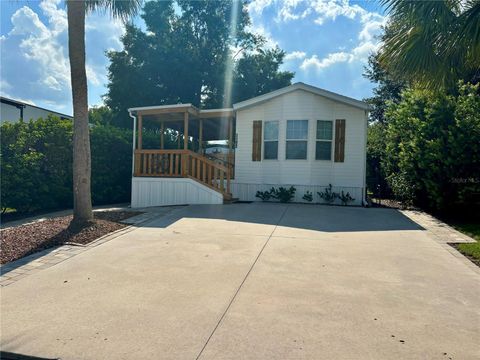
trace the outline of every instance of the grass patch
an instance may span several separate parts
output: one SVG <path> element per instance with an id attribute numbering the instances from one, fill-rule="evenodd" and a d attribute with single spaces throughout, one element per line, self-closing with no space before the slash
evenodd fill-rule
<path id="1" fill-rule="evenodd" d="M 480 242 L 477 241 L 476 243 L 465 243 L 459 244 L 458 243 L 457 248 L 460 252 L 477 260 L 480 261 Z"/>
<path id="2" fill-rule="evenodd" d="M 463 254 L 469 258 L 475 263 L 480 266 L 480 223 L 466 222 L 454 222 L 449 224 L 459 231 L 473 238 L 477 242 L 473 243 L 463 243 L 455 244 L 455 247 Z"/>

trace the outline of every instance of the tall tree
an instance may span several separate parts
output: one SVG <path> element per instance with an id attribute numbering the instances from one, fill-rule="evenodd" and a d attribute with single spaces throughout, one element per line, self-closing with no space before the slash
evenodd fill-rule
<path id="1" fill-rule="evenodd" d="M 247 77 L 249 72 L 258 75 L 259 89 L 265 88 L 266 91 L 290 84 L 292 73 L 283 74 L 277 70 L 285 55 L 279 50 L 261 50 L 265 39 L 248 31 L 249 19 L 246 2 L 229 0 L 215 1 L 172 1 L 146 2 L 141 15 L 146 25 L 146 32 L 134 26 L 128 26 L 122 41 L 125 49 L 107 53 L 110 59 L 108 92 L 105 97 L 105 102 L 114 112 L 116 125 L 129 127 L 131 123 L 126 111 L 127 107 L 168 104 L 181 102 L 194 104 L 200 107 L 219 107 L 231 104 L 229 85 L 239 79 L 238 69 L 244 68 Z M 239 93 L 239 87 L 234 84 L 234 95 Z M 259 68 L 259 64 L 264 66 L 264 70 Z M 256 89 L 250 96 L 256 95 Z"/>
<path id="2" fill-rule="evenodd" d="M 376 85 L 373 91 L 373 96 L 363 100 L 371 105 L 372 108 L 369 117 L 371 123 L 377 122 L 382 123 L 386 123 L 385 112 L 390 101 L 391 102 L 398 103 L 401 99 L 401 93 L 407 86 L 407 82 L 396 77 L 391 74 L 386 67 L 381 64 L 379 60 L 379 53 L 371 54 L 368 59 L 368 64 L 365 68 L 363 76 Z"/>
<path id="3" fill-rule="evenodd" d="M 74 211 L 72 223 L 72 227 L 80 227 L 86 225 L 93 219 L 91 195 L 91 158 L 88 119 L 88 94 L 85 61 L 85 17 L 87 11 L 94 11 L 98 9 L 105 11 L 109 11 L 111 15 L 125 20 L 130 16 L 136 13 L 141 0 L 89 0 L 83 1 L 67 0 L 68 35 L 69 55 L 71 74 L 72 95 L 74 120 L 73 141 L 73 179 Z"/>
<path id="4" fill-rule="evenodd" d="M 386 7 L 390 17 L 390 21 L 387 27 L 391 30 L 380 50 L 381 54 L 380 61 L 387 67 L 393 71 L 421 86 L 433 89 L 444 88 L 453 89 L 459 79 L 472 82 L 478 82 L 480 75 L 480 0 L 454 1 L 450 0 L 430 1 L 396 0 L 380 0 Z"/>
<path id="5" fill-rule="evenodd" d="M 233 86 L 233 102 L 237 102 L 275 90 L 282 87 L 290 85 L 291 81 L 294 77 L 294 73 L 289 71 L 280 71 L 279 68 L 283 62 L 285 55 L 284 51 L 277 47 L 273 49 L 260 49 L 256 52 L 251 54 L 247 54 L 238 60 L 235 72 Z"/>

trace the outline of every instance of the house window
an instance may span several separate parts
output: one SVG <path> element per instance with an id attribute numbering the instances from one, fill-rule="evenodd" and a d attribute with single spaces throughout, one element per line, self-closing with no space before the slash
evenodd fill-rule
<path id="1" fill-rule="evenodd" d="M 286 147 L 286 159 L 307 159 L 307 149 L 308 127 L 308 120 L 287 120 Z"/>
<path id="2" fill-rule="evenodd" d="M 332 147 L 333 131 L 333 122 L 331 121 L 317 120 L 316 145 L 316 160 L 331 160 Z"/>
<path id="3" fill-rule="evenodd" d="M 278 159 L 278 125 L 279 127 L 278 121 L 266 121 L 264 128 L 264 159 Z"/>

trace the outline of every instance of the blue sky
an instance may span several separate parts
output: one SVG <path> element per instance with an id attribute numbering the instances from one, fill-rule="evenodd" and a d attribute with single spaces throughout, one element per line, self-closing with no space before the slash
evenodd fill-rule
<path id="1" fill-rule="evenodd" d="M 319 0 L 304 1 L 298 0 L 253 0 L 249 5 L 253 31 L 263 34 L 267 39 L 269 46 L 279 45 L 287 54 L 283 68 L 296 72 L 294 82 L 300 81 L 359 99 L 370 96 L 373 84 L 361 77 L 368 55 L 379 46 L 378 37 L 386 18 L 377 1 Z M 72 113 L 69 73 L 66 12 L 62 0 L 32 1 L 1 1 L 0 68 L 0 93 L 4 96 L 22 100 L 68 114 Z M 86 21 L 87 69 L 90 106 L 102 104 L 101 96 L 106 90 L 108 61 L 105 56 L 105 50 L 121 50 L 120 36 L 125 32 L 121 22 L 112 20 L 108 15 L 96 13 L 88 16 Z"/>

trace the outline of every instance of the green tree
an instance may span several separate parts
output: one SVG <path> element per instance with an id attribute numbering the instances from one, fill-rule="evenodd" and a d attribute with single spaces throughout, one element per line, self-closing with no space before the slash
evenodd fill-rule
<path id="1" fill-rule="evenodd" d="M 279 71 L 279 67 L 283 62 L 285 55 L 284 51 L 277 47 L 273 49 L 261 49 L 255 53 L 247 54 L 238 60 L 235 70 L 233 86 L 233 103 L 238 102 L 290 85 L 291 81 L 294 76 L 294 72 L 284 71 Z"/>
<path id="2" fill-rule="evenodd" d="M 480 0 L 457 1 L 445 0 L 437 1 L 389 0 L 382 0 L 381 4 L 385 5 L 390 17 L 387 35 L 384 40 L 384 44 L 380 50 L 380 60 L 384 66 L 400 76 L 418 85 L 432 89 L 446 88 L 453 89 L 459 80 L 478 82 L 480 74 Z"/>
<path id="3" fill-rule="evenodd" d="M 107 53 L 110 60 L 108 92 L 105 96 L 105 102 L 113 111 L 116 126 L 131 127 L 131 120 L 126 112 L 129 107 L 178 103 L 191 103 L 200 107 L 214 107 L 229 106 L 231 102 L 229 89 L 231 77 L 235 81 L 242 78 L 239 73 L 240 69 L 244 77 L 257 76 L 258 86 L 249 81 L 243 81 L 244 86 L 251 89 L 250 97 L 258 94 L 261 89 L 268 91 L 290 84 L 292 74 L 279 72 L 278 67 L 283 60 L 284 54 L 279 49 L 263 50 L 264 39 L 247 31 L 250 22 L 245 1 L 228 0 L 216 1 L 179 1 L 146 2 L 141 15 L 146 25 L 146 32 L 134 26 L 128 26 L 122 40 L 124 47 L 123 51 L 114 51 Z M 234 83 L 232 93 L 246 96 L 247 91 Z"/>
<path id="4" fill-rule="evenodd" d="M 383 198 L 390 196 L 390 190 L 387 182 L 385 178 L 385 172 L 383 168 L 383 159 L 385 158 L 386 144 L 385 138 L 387 127 L 387 125 L 381 122 L 374 122 L 368 125 L 367 148 L 367 172 L 366 177 L 368 189 L 377 197 Z"/>
<path id="5" fill-rule="evenodd" d="M 85 15 L 87 11 L 103 10 L 109 12 L 112 16 L 125 19 L 135 14 L 140 4 L 140 0 L 93 0 L 83 1 L 67 0 L 68 36 L 69 57 L 70 65 L 74 120 L 73 141 L 73 185 L 74 211 L 72 225 L 78 227 L 86 225 L 93 219 L 91 195 L 91 157 L 88 118 L 88 95 L 85 62 Z"/>
<path id="6" fill-rule="evenodd" d="M 386 149 L 383 165 L 389 182 L 394 192 L 402 197 L 410 193 L 413 201 L 418 205 L 436 210 L 452 209 L 459 204 L 466 204 L 470 201 L 475 201 L 475 194 L 480 193 L 480 145 L 478 141 L 480 137 L 480 102 L 479 85 L 459 85 L 458 96 L 448 95 L 444 92 L 435 92 L 424 90 L 409 90 L 405 92 L 402 101 L 398 104 L 391 104 L 386 114 L 389 120 L 386 136 Z"/>
<path id="7" fill-rule="evenodd" d="M 401 93 L 407 86 L 406 82 L 395 77 L 380 63 L 379 59 L 380 55 L 377 53 L 369 56 L 368 63 L 363 75 L 366 78 L 376 85 L 373 91 L 373 96 L 363 100 L 371 105 L 372 108 L 369 115 L 369 121 L 384 123 L 386 122 L 385 115 L 385 111 L 390 101 L 391 102 L 398 103 L 401 99 Z"/>
<path id="8" fill-rule="evenodd" d="M 102 105 L 104 106 L 95 106 L 89 109 L 88 115 L 89 119 L 89 123 L 92 125 L 112 125 L 113 121 L 113 114 L 110 108 L 106 106 Z"/>

